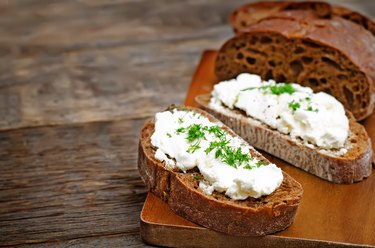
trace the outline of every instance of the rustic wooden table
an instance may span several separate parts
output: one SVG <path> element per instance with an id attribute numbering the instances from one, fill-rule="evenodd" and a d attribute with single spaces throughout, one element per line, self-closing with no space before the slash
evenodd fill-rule
<path id="1" fill-rule="evenodd" d="M 227 22 L 227 16 L 237 6 L 248 1 L 203 0 L 189 1 L 105 0 L 101 1 L 81 0 L 73 1 L 19 0 L 1 0 L 0 5 L 0 224 L 0 246 L 16 245 L 65 247 L 76 246 L 126 246 L 145 247 L 139 236 L 139 216 L 147 191 L 140 178 L 137 169 L 137 147 L 139 131 L 145 119 L 172 103 L 182 103 L 202 51 L 208 48 L 216 49 L 233 34 Z M 375 16 L 375 1 L 337 1 L 344 5 L 350 6 L 370 16 Z"/>

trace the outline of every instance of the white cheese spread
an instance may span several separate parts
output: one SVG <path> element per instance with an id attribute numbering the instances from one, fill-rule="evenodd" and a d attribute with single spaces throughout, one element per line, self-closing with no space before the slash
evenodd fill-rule
<path id="1" fill-rule="evenodd" d="M 332 96 L 323 92 L 313 93 L 312 89 L 308 87 L 303 87 L 297 84 L 289 83 L 277 83 L 272 80 L 266 81 L 262 81 L 258 75 L 245 73 L 238 75 L 236 79 L 221 82 L 215 85 L 212 95 L 210 106 L 216 109 L 223 105 L 231 109 L 236 108 L 245 111 L 247 115 L 264 123 L 282 133 L 290 135 L 292 139 L 300 138 L 308 144 L 312 144 L 324 149 L 339 149 L 343 147 L 349 133 L 349 122 L 342 104 Z"/>
<path id="2" fill-rule="evenodd" d="M 263 195 L 269 195 L 279 187 L 283 180 L 283 175 L 281 169 L 274 164 L 266 164 L 251 156 L 249 150 L 253 148 L 238 137 L 232 137 L 220 128 L 221 123 L 214 123 L 198 113 L 186 110 L 175 110 L 157 113 L 155 117 L 155 130 L 151 138 L 151 142 L 157 149 L 154 157 L 160 161 L 164 161 L 167 169 L 177 169 L 184 172 L 197 167 L 204 178 L 199 183 L 199 187 L 206 195 L 211 195 L 213 191 L 222 192 L 227 196 L 236 200 L 243 200 L 249 197 L 257 198 Z"/>

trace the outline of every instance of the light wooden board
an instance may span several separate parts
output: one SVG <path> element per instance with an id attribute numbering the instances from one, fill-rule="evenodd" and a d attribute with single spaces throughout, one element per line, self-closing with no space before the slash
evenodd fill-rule
<path id="1" fill-rule="evenodd" d="M 282 246 L 295 247 L 358 246 L 375 246 L 375 177 L 374 173 L 368 178 L 362 182 L 349 185 L 342 185 L 330 183 L 307 173 L 269 155 L 265 154 L 268 159 L 275 163 L 301 183 L 304 189 L 303 197 L 294 222 L 289 228 L 281 232 L 263 237 L 238 237 L 230 236 L 201 227 L 178 216 L 171 211 L 166 203 L 149 193 L 144 205 L 141 215 L 141 235 L 144 241 L 155 245 L 205 247 L 209 246 L 222 247 L 230 246 L 235 247 L 257 246 L 278 247 Z M 185 101 L 186 105 L 195 106 L 194 96 L 210 92 L 216 79 L 214 75 L 213 66 L 217 53 L 213 51 L 205 51 L 194 76 Z M 375 113 L 363 123 L 374 141 L 375 129 Z"/>

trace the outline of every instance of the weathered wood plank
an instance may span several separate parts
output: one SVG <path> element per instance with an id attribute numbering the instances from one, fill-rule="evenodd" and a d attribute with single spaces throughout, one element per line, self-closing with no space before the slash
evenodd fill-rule
<path id="1" fill-rule="evenodd" d="M 170 45 L 158 46 L 141 46 L 131 51 L 126 48 L 111 49 L 111 51 L 83 52 L 79 54 L 68 54 L 62 59 L 58 58 L 38 59 L 31 61 L 27 59 L 19 60 L 17 66 L 18 75 L 11 75 L 11 70 L 0 75 L 0 80 L 7 84 L 8 80 L 14 80 L 12 84 L 4 85 L 0 95 L 0 116 L 8 116 L 0 119 L 0 129 L 15 128 L 27 126 L 45 125 L 104 120 L 144 117 L 173 103 L 181 103 L 184 97 L 196 63 L 200 55 L 192 56 L 186 52 L 184 58 L 190 58 L 189 63 L 175 55 L 162 56 L 161 53 L 168 53 L 168 50 L 174 49 L 177 54 L 183 53 L 184 46 L 176 46 L 171 48 Z M 145 60 L 140 57 L 134 58 L 126 53 L 132 52 L 145 53 Z M 168 69 L 164 69 L 171 63 L 175 64 Z M 147 59 L 149 55 L 152 59 Z"/>
<path id="2" fill-rule="evenodd" d="M 0 60 L 0 116 L 7 116 L 0 120 L 0 129 L 85 122 L 105 120 L 144 117 L 172 103 L 181 103 L 202 50 L 206 47 L 217 47 L 232 34 L 226 20 L 227 16 L 236 3 L 217 4 L 203 1 L 194 1 L 183 3 L 176 2 L 120 1 L 113 4 L 97 3 L 86 1 L 37 2 L 25 3 L 3 4 L 0 25 L 6 30 L 0 31 L 0 50 L 3 56 Z M 188 15 L 185 11 L 185 6 L 190 8 Z"/>
<path id="3" fill-rule="evenodd" d="M 43 247 L 50 247 L 63 248 L 72 247 L 76 248 L 85 247 L 109 247 L 114 248 L 121 247 L 135 247 L 133 248 L 142 247 L 156 247 L 154 246 L 150 246 L 144 243 L 141 239 L 139 233 L 129 233 L 125 234 L 118 234 L 105 236 L 87 237 L 70 240 L 64 240 L 53 242 L 42 243 L 34 244 L 23 244 L 16 247 L 26 247 L 30 248 Z"/>
<path id="4" fill-rule="evenodd" d="M 139 215 L 147 190 L 140 178 L 136 167 L 138 135 L 138 130 L 145 120 L 141 119 L 136 121 L 102 122 L 69 126 L 34 128 L 29 128 L 4 132 L 0 132 L 0 162 L 1 166 L 0 187 L 0 245 L 13 245 L 25 243 L 44 242 L 102 235 L 118 234 L 139 233 Z"/>

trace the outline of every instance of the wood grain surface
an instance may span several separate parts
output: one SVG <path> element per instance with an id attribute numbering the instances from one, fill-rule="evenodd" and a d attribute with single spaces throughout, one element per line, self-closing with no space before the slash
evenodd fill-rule
<path id="1" fill-rule="evenodd" d="M 27 246 L 80 247 L 84 246 L 137 247 L 147 246 L 140 240 L 139 225 L 140 212 L 147 193 L 136 168 L 138 134 L 144 120 L 172 103 L 182 104 L 202 51 L 209 48 L 216 49 L 233 34 L 226 19 L 235 7 L 250 1 L 198 0 L 179 1 L 113 0 L 92 1 L 88 0 L 53 1 L 43 0 L 1 0 L 0 5 L 0 227 L 0 246 L 14 245 Z M 375 17 L 374 1 L 336 0 L 341 4 L 349 6 Z"/>

